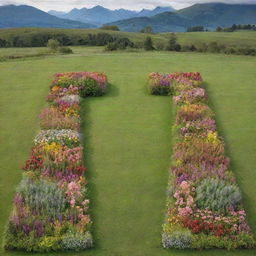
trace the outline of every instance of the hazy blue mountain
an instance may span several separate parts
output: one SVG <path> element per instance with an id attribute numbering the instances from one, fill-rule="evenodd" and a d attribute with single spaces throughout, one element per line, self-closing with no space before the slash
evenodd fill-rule
<path id="1" fill-rule="evenodd" d="M 192 23 L 193 22 L 189 19 L 178 14 L 171 12 L 166 12 L 154 16 L 152 17 L 141 17 L 124 20 L 122 20 L 108 24 L 109 25 L 117 25 L 122 31 L 137 32 L 146 27 L 146 26 L 150 26 L 152 27 L 154 32 L 162 32 L 177 31 L 182 32 L 186 30 Z"/>
<path id="2" fill-rule="evenodd" d="M 93 27 L 93 25 L 82 23 L 77 21 L 73 21 L 66 19 L 61 19 L 33 7 L 25 5 L 15 6 L 17 5 L 8 5 L 4 6 L 0 6 L 0 28 L 26 27 L 40 27 L 63 28 L 89 28 Z"/>
<path id="3" fill-rule="evenodd" d="M 178 11 L 176 12 L 187 17 L 193 20 L 196 24 L 205 26 L 209 28 L 215 28 L 218 26 L 226 27 L 231 26 L 235 23 L 238 24 L 256 24 L 256 4 L 251 5 L 247 4 L 234 4 L 212 3 L 207 4 L 196 4 L 190 7 Z"/>
<path id="4" fill-rule="evenodd" d="M 49 13 L 48 14 L 61 18 L 63 18 L 63 17 L 66 13 L 66 12 L 51 10 L 47 12 Z"/>
<path id="5" fill-rule="evenodd" d="M 119 26 L 120 30 L 127 31 L 131 31 L 135 32 L 139 31 L 146 26 L 151 26 L 155 32 L 177 32 L 186 31 L 188 27 L 195 26 L 203 26 L 209 29 L 214 29 L 218 26 L 227 27 L 233 24 L 256 24 L 256 4 L 252 5 L 246 4 L 236 4 L 236 5 L 217 3 L 212 3 L 208 4 L 196 4 L 190 7 L 177 11 L 174 13 L 169 12 L 157 14 L 156 16 L 144 18 L 146 17 L 128 19 L 115 22 L 110 24 Z"/>
<path id="6" fill-rule="evenodd" d="M 99 26 L 103 24 L 122 19 L 126 19 L 132 17 L 136 14 L 136 12 L 122 9 L 116 10 L 110 10 L 101 6 L 96 6 L 94 7 L 89 9 L 85 8 L 79 9 L 76 8 L 72 10 L 68 13 L 63 16 L 67 19 L 74 20 L 87 23 L 93 24 Z"/>
<path id="7" fill-rule="evenodd" d="M 151 10 L 143 9 L 142 11 L 138 12 L 124 9 L 110 10 L 99 5 L 92 8 L 87 9 L 87 8 L 78 9 L 76 8 L 65 14 L 53 11 L 49 13 L 52 14 L 58 17 L 65 18 L 82 22 L 84 22 L 92 24 L 99 26 L 103 25 L 103 24 L 126 19 L 145 16 L 150 17 L 155 15 L 161 13 L 168 11 L 176 11 L 171 7 L 156 7 L 155 9 Z"/>
<path id="8" fill-rule="evenodd" d="M 152 10 L 144 9 L 139 12 L 136 16 L 139 17 L 151 17 L 161 13 L 168 12 L 175 12 L 176 10 L 170 6 L 171 7 L 161 7 L 160 6 L 156 7 L 156 8 Z"/>

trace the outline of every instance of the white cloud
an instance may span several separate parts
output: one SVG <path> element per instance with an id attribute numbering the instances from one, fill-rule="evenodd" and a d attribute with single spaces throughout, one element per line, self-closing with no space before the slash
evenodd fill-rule
<path id="1" fill-rule="evenodd" d="M 116 0 L 0 0 L 0 5 L 13 4 L 18 4 L 16 5 L 25 4 L 30 5 L 41 9 L 46 11 L 51 9 L 58 10 L 62 10 L 67 11 L 74 8 L 92 7 L 96 5 L 101 5 L 107 8 L 114 9 L 123 8 L 130 9 L 139 10 L 143 8 L 147 8 L 151 9 L 157 6 L 172 6 L 178 9 L 186 7 L 196 3 L 222 2 L 231 4 L 233 3 L 237 4 L 238 3 L 247 3 L 256 4 L 256 0 L 118 0 L 118 5 Z"/>

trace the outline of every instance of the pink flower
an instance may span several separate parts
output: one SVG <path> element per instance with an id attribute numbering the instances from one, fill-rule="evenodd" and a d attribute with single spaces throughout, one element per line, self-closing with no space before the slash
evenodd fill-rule
<path id="1" fill-rule="evenodd" d="M 191 208 L 187 206 L 188 207 L 183 208 L 179 208 L 178 211 L 178 215 L 184 217 L 185 217 L 193 213 L 192 209 Z"/>
<path id="2" fill-rule="evenodd" d="M 182 190 L 186 190 L 190 188 L 190 186 L 188 182 L 184 181 L 180 184 L 180 186 Z"/>
<path id="3" fill-rule="evenodd" d="M 76 203 L 75 199 L 71 199 L 70 204 L 72 208 L 75 206 L 75 201 Z"/>

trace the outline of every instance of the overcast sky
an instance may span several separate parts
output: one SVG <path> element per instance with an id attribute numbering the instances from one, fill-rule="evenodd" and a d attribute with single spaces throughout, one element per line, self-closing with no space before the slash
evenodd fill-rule
<path id="1" fill-rule="evenodd" d="M 101 5 L 107 8 L 114 9 L 124 8 L 127 9 L 139 10 L 145 8 L 151 9 L 157 6 L 171 6 L 177 9 L 183 8 L 191 5 L 197 3 L 217 2 L 232 3 L 250 3 L 256 4 L 256 0 L 172 0 L 114 0 L 0 0 L 0 5 L 13 4 L 25 4 L 33 6 L 41 9 L 46 11 L 51 10 L 67 11 L 75 8 L 92 7 L 96 5 Z"/>

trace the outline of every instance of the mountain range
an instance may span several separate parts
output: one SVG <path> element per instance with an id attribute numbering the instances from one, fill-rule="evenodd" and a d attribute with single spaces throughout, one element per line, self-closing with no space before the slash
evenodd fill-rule
<path id="1" fill-rule="evenodd" d="M 207 29 L 212 30 L 219 26 L 224 27 L 228 27 L 234 24 L 256 24 L 256 4 L 251 5 L 247 4 L 233 4 L 211 3 L 209 4 L 196 4 L 192 6 L 172 13 L 168 12 L 161 13 L 152 17 L 147 17 L 133 18 L 125 20 L 121 20 L 116 22 L 110 23 L 107 25 L 117 25 L 121 31 L 125 31 L 136 32 L 147 26 L 151 26 L 154 32 L 182 32 L 186 31 L 188 27 L 197 26 L 203 26 Z"/>
<path id="2" fill-rule="evenodd" d="M 47 13 L 54 15 L 58 17 L 92 24 L 99 26 L 103 25 L 103 24 L 126 19 L 138 17 L 151 17 L 160 13 L 167 12 L 176 12 L 172 7 L 157 7 L 152 10 L 144 9 L 138 12 L 130 10 L 121 9 L 113 10 L 108 9 L 98 5 L 92 8 L 87 9 L 87 8 L 78 9 L 76 8 L 67 13 L 61 12 L 56 11 L 52 10 Z"/>
<path id="3" fill-rule="evenodd" d="M 78 21 L 74 21 L 67 19 L 61 19 L 55 16 L 49 14 L 31 6 L 23 5 L 18 6 L 14 5 L 8 5 L 4 6 L 0 6 L 0 28 L 28 27 L 40 27 L 53 28 L 51 27 L 60 28 L 92 28 L 96 26 L 89 24 L 83 23 Z"/>
<path id="4" fill-rule="evenodd" d="M 0 28 L 21 27 L 45 27 L 68 28 L 90 28 L 99 27 L 104 24 L 111 25 L 117 25 L 121 31 L 126 31 L 137 32 L 147 26 L 151 26 L 154 32 L 181 32 L 186 31 L 188 27 L 195 26 L 203 26 L 211 31 L 218 26 L 224 27 L 228 27 L 234 24 L 256 24 L 256 4 L 234 4 L 212 3 L 206 3 L 204 4 L 196 4 L 186 8 L 177 11 L 170 7 L 157 7 L 152 10 L 144 9 L 138 12 L 130 10 L 121 9 L 115 10 L 110 10 L 101 6 L 97 6 L 90 8 L 74 9 L 67 13 L 52 10 L 47 13 L 33 7 L 25 5 L 16 6 L 12 5 L 0 6 Z"/>

